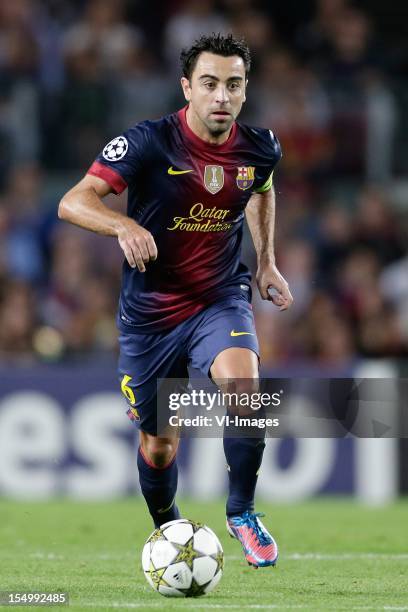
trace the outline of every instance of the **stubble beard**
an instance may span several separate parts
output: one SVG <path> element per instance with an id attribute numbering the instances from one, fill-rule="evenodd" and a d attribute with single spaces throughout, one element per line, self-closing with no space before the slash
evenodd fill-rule
<path id="1" fill-rule="evenodd" d="M 205 124 L 211 136 L 218 137 L 224 134 L 230 130 L 234 120 L 233 116 L 229 119 L 224 122 L 217 122 L 210 120 L 207 122 Z"/>

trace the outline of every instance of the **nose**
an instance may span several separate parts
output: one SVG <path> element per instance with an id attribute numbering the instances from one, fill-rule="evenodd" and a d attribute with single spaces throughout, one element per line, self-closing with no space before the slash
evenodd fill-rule
<path id="1" fill-rule="evenodd" d="M 228 91 L 226 86 L 220 83 L 217 88 L 216 91 L 216 102 L 220 104 L 224 104 L 228 102 L 229 100 Z"/>

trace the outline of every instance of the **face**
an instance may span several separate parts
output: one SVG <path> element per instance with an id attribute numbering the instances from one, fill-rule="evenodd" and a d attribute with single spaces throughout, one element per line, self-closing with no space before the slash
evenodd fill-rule
<path id="1" fill-rule="evenodd" d="M 195 128 L 198 133 L 207 134 L 213 137 L 218 137 L 228 133 L 234 121 L 239 114 L 245 98 L 246 83 L 244 63 L 242 58 L 238 56 L 225 57 L 203 51 L 199 56 L 190 80 L 183 77 L 181 82 L 185 98 L 189 103 Z"/>

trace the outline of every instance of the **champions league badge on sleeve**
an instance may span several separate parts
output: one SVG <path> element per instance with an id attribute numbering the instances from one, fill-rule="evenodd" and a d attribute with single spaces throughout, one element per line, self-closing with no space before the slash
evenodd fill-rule
<path id="1" fill-rule="evenodd" d="M 106 160 L 114 162 L 118 161 L 123 158 L 126 154 L 128 150 L 128 142 L 126 138 L 121 136 L 115 138 L 108 143 L 103 150 L 103 156 Z"/>
<path id="2" fill-rule="evenodd" d="M 236 183 L 238 188 L 242 190 L 247 190 L 253 185 L 255 177 L 255 167 L 238 167 L 238 173 L 236 179 Z"/>

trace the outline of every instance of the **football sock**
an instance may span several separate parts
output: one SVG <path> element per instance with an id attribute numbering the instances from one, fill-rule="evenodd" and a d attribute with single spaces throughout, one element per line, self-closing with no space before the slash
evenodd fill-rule
<path id="1" fill-rule="evenodd" d="M 144 455 L 140 447 L 138 450 L 137 462 L 139 473 L 139 479 L 142 493 L 146 501 L 150 513 L 153 519 L 155 527 L 158 527 L 166 522 L 180 518 L 180 514 L 175 502 L 175 497 L 177 489 L 178 473 L 177 462 L 175 457 L 165 466 L 161 468 L 155 467 Z"/>
<path id="2" fill-rule="evenodd" d="M 263 438 L 230 438 L 224 437 L 223 441 L 225 454 L 228 466 L 229 484 L 229 494 L 227 499 L 226 510 L 227 516 L 231 516 L 241 514 L 247 510 L 254 512 L 254 498 L 258 472 L 261 465 L 265 442 Z"/>

